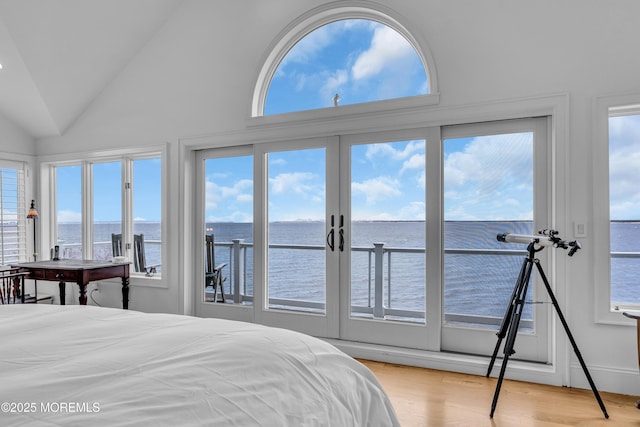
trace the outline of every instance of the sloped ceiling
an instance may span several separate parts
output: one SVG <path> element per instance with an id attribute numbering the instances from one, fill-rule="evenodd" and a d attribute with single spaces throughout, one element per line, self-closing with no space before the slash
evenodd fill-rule
<path id="1" fill-rule="evenodd" d="M 175 12 L 182 0 L 0 0 L 0 113 L 36 139 L 63 134 L 112 80 L 117 76 Z"/>

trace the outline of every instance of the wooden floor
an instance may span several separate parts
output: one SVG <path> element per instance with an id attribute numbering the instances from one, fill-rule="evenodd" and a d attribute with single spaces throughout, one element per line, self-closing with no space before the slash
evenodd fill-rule
<path id="1" fill-rule="evenodd" d="M 493 419 L 489 416 L 497 379 L 478 376 L 360 360 L 373 371 L 387 392 L 403 427 L 432 426 L 510 427 L 515 426 L 640 426 L 640 412 L 634 405 L 636 397 L 603 392 L 599 393 L 610 417 L 605 419 L 592 391 L 588 390 L 543 385 L 507 380 L 503 382 Z"/>

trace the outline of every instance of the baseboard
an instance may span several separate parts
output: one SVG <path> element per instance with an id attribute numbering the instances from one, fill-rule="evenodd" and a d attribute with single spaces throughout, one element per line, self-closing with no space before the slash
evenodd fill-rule
<path id="1" fill-rule="evenodd" d="M 608 392 L 636 396 L 640 396 L 640 375 L 638 370 L 633 370 L 596 366 L 588 366 L 588 370 L 598 391 Z M 578 388 L 591 389 L 588 381 L 580 365 L 577 363 L 570 365 L 570 378 L 572 379 L 571 386 Z"/>
<path id="2" fill-rule="evenodd" d="M 486 357 L 452 353 L 425 351 L 338 340 L 326 340 L 352 357 L 390 363 L 485 376 L 491 358 Z M 570 367 L 569 384 L 560 372 L 553 365 L 527 362 L 516 360 L 510 360 L 505 373 L 505 378 L 521 381 L 558 386 L 568 386 L 590 390 L 590 386 L 583 371 L 578 363 Z M 615 393 L 630 395 L 640 395 L 640 374 L 636 371 L 594 366 L 588 366 L 589 372 L 598 390 Z M 501 359 L 497 358 L 491 376 L 498 377 L 501 366 Z"/>

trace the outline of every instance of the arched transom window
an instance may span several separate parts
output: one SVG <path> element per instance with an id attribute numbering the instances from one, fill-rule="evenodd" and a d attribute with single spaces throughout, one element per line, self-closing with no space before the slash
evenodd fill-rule
<path id="1" fill-rule="evenodd" d="M 352 9 L 349 13 L 339 12 L 319 14 L 316 21 L 313 16 L 295 26 L 276 44 L 268 57 L 258 81 L 257 91 L 254 95 L 253 116 L 262 116 L 335 107 L 431 94 L 436 79 L 429 71 L 430 54 L 419 47 L 415 39 L 396 21 L 378 12 L 369 11 L 356 13 Z"/>

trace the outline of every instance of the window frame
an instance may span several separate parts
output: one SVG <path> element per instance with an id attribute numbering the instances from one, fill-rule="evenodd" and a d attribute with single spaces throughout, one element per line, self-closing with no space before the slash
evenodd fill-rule
<path id="1" fill-rule="evenodd" d="M 43 207 L 41 217 L 49 219 L 42 222 L 42 233 L 43 239 L 41 247 L 52 247 L 57 243 L 56 167 L 62 166 L 81 165 L 82 195 L 82 234 L 83 258 L 92 260 L 93 242 L 93 176 L 91 167 L 93 164 L 117 161 L 122 162 L 122 183 L 133 182 L 133 162 L 140 159 L 157 158 L 161 160 L 161 180 L 160 184 L 161 210 L 161 236 L 167 236 L 167 165 L 167 145 L 160 145 L 151 147 L 134 149 L 114 150 L 102 152 L 84 153 L 73 156 L 56 156 L 52 158 L 43 158 L 40 164 Z M 132 271 L 130 276 L 131 284 L 167 288 L 167 279 L 170 267 L 167 263 L 167 245 L 164 238 L 161 244 L 161 262 L 164 267 L 161 274 L 146 277 L 144 273 L 136 273 Z M 122 233 L 133 236 L 133 192 L 125 189 L 123 184 L 122 193 Z"/>
<path id="2" fill-rule="evenodd" d="M 279 33 L 268 47 L 260 62 L 263 66 L 255 78 L 256 84 L 252 94 L 250 118 L 247 126 L 258 126 L 267 124 L 290 123 L 311 118 L 322 118 L 341 117 L 345 114 L 359 114 L 389 111 L 428 105 L 435 105 L 439 103 L 438 83 L 435 65 L 426 41 L 418 38 L 413 34 L 420 34 L 420 31 L 413 31 L 400 23 L 405 20 L 398 17 L 394 11 L 379 4 L 365 1 L 341 1 L 326 4 L 308 11 L 293 21 Z M 429 90 L 428 94 L 341 106 L 338 111 L 334 108 L 323 108 L 263 116 L 267 94 L 271 80 L 281 62 L 293 46 L 313 31 L 327 24 L 345 19 L 360 19 L 378 22 L 391 28 L 403 36 L 412 45 L 422 61 L 426 73 Z"/>
<path id="3" fill-rule="evenodd" d="M 635 325 L 635 320 L 627 318 L 621 314 L 626 309 L 640 309 L 640 305 L 619 306 L 617 311 L 611 304 L 611 273 L 610 222 L 609 173 L 609 120 L 610 116 L 640 114 L 640 93 L 634 94 L 603 96 L 596 99 L 593 111 L 593 168 L 593 197 L 592 204 L 594 222 L 593 226 L 594 266 L 594 303 L 595 319 L 596 323 L 619 325 Z M 601 203 L 604 199 L 608 203 Z"/>

